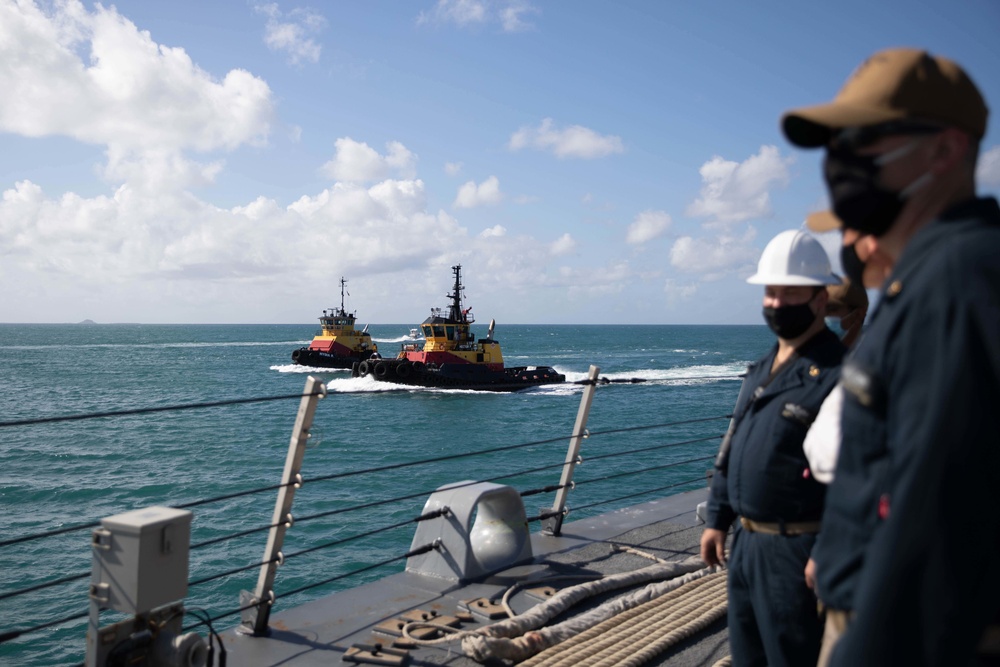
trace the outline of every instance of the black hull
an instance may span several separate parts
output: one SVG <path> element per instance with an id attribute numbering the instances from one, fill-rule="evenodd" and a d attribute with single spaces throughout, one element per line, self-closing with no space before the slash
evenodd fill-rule
<path id="1" fill-rule="evenodd" d="M 370 356 L 371 352 L 360 353 L 350 356 L 335 355 L 330 353 L 314 350 L 304 347 L 293 351 L 291 357 L 293 362 L 300 365 L 312 367 L 332 368 L 339 369 L 351 369 L 353 365 Z"/>
<path id="2" fill-rule="evenodd" d="M 477 364 L 445 364 L 439 368 L 427 367 L 420 363 L 397 359 L 384 359 L 359 362 L 352 366 L 352 377 L 370 376 L 375 380 L 410 386 L 502 392 L 511 392 L 542 385 L 565 383 L 565 376 L 547 367 L 530 368 L 526 367 L 507 368 L 499 372 Z"/>

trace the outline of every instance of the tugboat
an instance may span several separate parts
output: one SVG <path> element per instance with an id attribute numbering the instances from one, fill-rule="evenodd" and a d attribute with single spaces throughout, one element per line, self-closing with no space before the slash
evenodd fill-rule
<path id="1" fill-rule="evenodd" d="M 293 351 L 291 356 L 294 363 L 305 366 L 344 369 L 349 369 L 360 360 L 365 360 L 377 353 L 377 347 L 367 330 L 367 326 L 360 332 L 355 329 L 356 314 L 345 311 L 344 300 L 346 280 L 342 277 L 340 281 L 341 287 L 341 305 L 339 309 L 324 310 L 320 318 L 321 330 L 313 339 L 310 345 Z"/>
<path id="2" fill-rule="evenodd" d="M 493 337 L 495 321 L 491 321 L 486 338 L 477 341 L 469 326 L 475 321 L 470 308 L 463 308 L 462 302 L 461 265 L 451 267 L 455 277 L 453 292 L 447 295 L 451 302 L 446 314 L 445 309 L 432 308 L 430 317 L 421 324 L 421 331 L 426 341 L 420 350 L 416 344 L 406 342 L 396 359 L 369 359 L 352 365 L 352 376 L 359 377 L 370 376 L 379 381 L 416 386 L 493 391 L 514 391 L 540 385 L 565 382 L 565 376 L 546 366 L 505 368 L 500 344 Z"/>

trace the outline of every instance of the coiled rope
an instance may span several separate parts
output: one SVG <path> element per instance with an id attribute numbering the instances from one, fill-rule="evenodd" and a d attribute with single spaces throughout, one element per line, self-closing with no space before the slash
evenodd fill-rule
<path id="1" fill-rule="evenodd" d="M 638 667 L 676 643 L 702 630 L 723 616 L 727 609 L 725 572 L 713 572 L 683 585 L 655 599 L 616 615 L 569 639 L 547 649 L 520 664 L 524 667 Z"/>
<path id="2" fill-rule="evenodd" d="M 725 573 L 714 568 L 705 568 L 700 558 L 693 557 L 683 561 L 665 562 L 629 573 L 615 575 L 560 591 L 550 600 L 519 616 L 471 632 L 433 626 L 448 634 L 438 639 L 416 640 L 408 631 L 430 624 L 410 623 L 403 627 L 404 636 L 423 645 L 439 644 L 461 639 L 463 652 L 469 657 L 480 662 L 498 658 L 538 667 L 640 665 L 673 644 L 707 627 L 726 612 Z M 593 610 L 549 627 L 541 626 L 584 598 L 646 581 L 656 581 L 629 595 L 609 602 Z"/>

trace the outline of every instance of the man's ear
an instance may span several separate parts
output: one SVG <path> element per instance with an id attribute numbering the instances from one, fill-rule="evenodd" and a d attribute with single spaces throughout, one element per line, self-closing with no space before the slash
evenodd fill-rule
<path id="1" fill-rule="evenodd" d="M 937 137 L 937 141 L 931 156 L 930 170 L 936 174 L 941 174 L 951 170 L 964 161 L 971 147 L 971 139 L 967 133 L 956 128 L 946 128 Z"/>

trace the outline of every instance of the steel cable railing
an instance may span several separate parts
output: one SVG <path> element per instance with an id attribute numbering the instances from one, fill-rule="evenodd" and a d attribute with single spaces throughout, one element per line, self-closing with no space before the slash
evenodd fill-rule
<path id="1" fill-rule="evenodd" d="M 655 488 L 630 494 L 575 507 L 575 511 L 578 511 L 625 500 L 680 487 L 696 483 L 703 483 L 705 479 L 704 474 L 700 477 Z"/>
<path id="2" fill-rule="evenodd" d="M 681 446 L 714 440 L 723 438 L 724 433 L 680 442 L 657 445 L 632 450 L 620 451 L 607 454 L 589 456 L 585 459 L 589 462 L 624 456 L 631 454 L 640 453 Z"/>
<path id="3" fill-rule="evenodd" d="M 426 497 L 435 490 L 431 489 L 361 505 L 349 507 L 296 519 L 299 522 L 331 515 L 366 509 L 376 506 L 390 504 L 419 497 Z M 10 598 L 66 583 L 86 579 L 91 573 L 87 571 L 59 579 L 0 594 L 0 600 Z M 189 549 L 194 550 L 270 529 L 279 523 L 250 529 L 191 544 Z M 185 508 L 276 489 L 287 485 L 272 485 L 248 491 L 230 494 L 175 506 L 179 508 Z M 189 582 L 189 586 L 194 586 L 265 565 L 277 560 L 271 559 L 232 569 L 207 577 Z M 485 481 L 493 481 L 550 469 L 562 467 L 567 464 L 560 463 L 518 471 L 495 477 Z M 29 539 L 52 536 L 86 528 L 99 526 L 100 522 L 93 523 L 8 541 L 15 543 Z M 400 527 L 421 519 L 419 517 L 395 525 L 373 530 L 361 535 L 332 543 L 326 546 L 335 546 L 342 543 Z M 295 554 L 318 550 L 319 546 Z M 559 487 L 550 487 L 554 490 Z M 523 444 L 518 447 L 528 446 Z"/>
<path id="4" fill-rule="evenodd" d="M 428 496 L 438 489 L 434 488 L 402 496 L 398 496 L 365 504 L 336 509 L 296 518 L 295 522 L 300 523 L 320 518 L 386 505 L 405 500 L 409 500 Z M 456 489 L 474 485 L 483 482 L 490 482 L 540 471 L 545 470 L 565 467 L 567 463 L 559 463 L 515 472 L 465 483 L 453 485 L 449 488 Z"/>
<path id="5" fill-rule="evenodd" d="M 0 428 L 48 423 L 85 420 L 121 416 L 125 416 L 217 407 L 278 401 L 312 395 L 326 396 L 325 387 L 320 394 L 302 394 L 302 393 L 253 398 L 237 399 L 167 406 L 160 406 L 114 411 L 37 418 L 0 422 Z"/>
<path id="6" fill-rule="evenodd" d="M 97 527 L 101 525 L 99 521 L 95 521 L 65 528 L 52 530 L 0 541 L 0 548 L 78 531 Z M 180 509 L 188 509 L 193 507 L 202 506 L 235 498 L 242 497 L 279 489 L 289 485 L 287 484 L 277 484 L 229 494 L 171 506 Z M 301 480 L 290 484 L 301 484 Z"/>
<path id="7" fill-rule="evenodd" d="M 639 475 L 648 472 L 686 465 L 691 463 L 712 460 L 716 457 L 712 455 L 656 466 L 644 468 L 640 470 L 632 470 L 600 477 L 575 481 L 576 486 L 594 482 L 606 481 L 618 478 Z"/>
<path id="8" fill-rule="evenodd" d="M 296 594 L 343 579 L 370 571 L 408 558 L 426 553 L 435 548 L 435 544 L 426 544 L 401 555 L 372 564 L 338 575 L 285 592 L 280 595 L 274 595 L 266 604 L 273 604 L 276 600 L 289 597 Z M 217 615 L 185 627 L 183 631 L 188 631 L 206 624 L 212 622 L 259 607 L 262 602 L 256 601 L 250 604 L 242 606 L 234 610 Z"/>
<path id="9" fill-rule="evenodd" d="M 393 464 L 320 476 L 304 480 L 300 475 L 296 481 L 233 493 L 173 506 L 184 509 L 293 486 L 297 488 L 308 482 L 335 480 L 365 474 L 373 474 L 514 450 L 565 441 L 566 435 L 535 441 Z M 0 428 L 38 423 L 96 418 L 263 402 L 326 395 L 325 391 L 305 394 L 301 393 L 252 399 L 241 399 L 177 406 L 170 406 L 8 422 L 0 422 Z M 400 528 L 434 516 L 421 516 L 329 542 L 189 581 L 190 587 L 257 568 Z M 639 470 L 629 471 L 563 484 L 549 485 L 520 492 L 523 497 L 551 492 L 581 484 L 590 484 L 711 459 L 706 456 Z M 384 566 L 432 549 L 434 545 L 426 545 L 417 550 L 272 596 L 271 602 Z M 683 420 L 659 424 L 643 425 L 589 432 L 585 429 L 570 436 L 581 438 L 666 428 L 729 419 L 731 415 Z M 388 499 L 318 513 L 295 519 L 297 523 L 427 496 L 438 489 L 432 489 Z M 705 481 L 703 475 L 697 478 L 574 507 L 574 512 Z M 714 440 L 722 436 L 712 436 L 587 457 L 587 462 Z M 192 550 L 228 541 L 281 526 L 289 527 L 290 522 L 281 521 L 191 544 Z M 101 522 L 92 522 L 0 542 L 0 547 L 69 533 L 99 526 Z M 89 572 L 64 577 L 0 595 L 0 600 L 87 578 Z M 33 626 L 0 634 L 0 642 L 26 634 L 85 617 L 85 612 Z M 502 474 L 469 484 L 513 478 L 581 463 L 578 459 Z M 260 606 L 259 600 L 250 605 L 203 620 L 192 628 Z M 557 514 L 564 514 L 564 511 L 544 513 L 530 521 Z M 675 378 L 680 381 L 698 378 Z"/>

